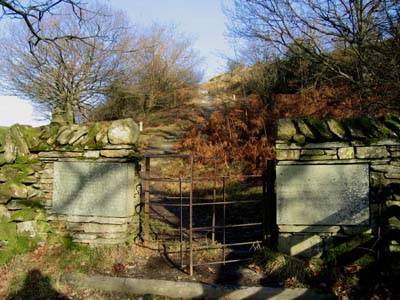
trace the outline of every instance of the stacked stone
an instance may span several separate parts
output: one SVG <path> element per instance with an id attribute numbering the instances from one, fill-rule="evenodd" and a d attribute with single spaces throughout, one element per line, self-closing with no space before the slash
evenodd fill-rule
<path id="1" fill-rule="evenodd" d="M 27 126 L 23 126 L 15 125 L 9 128 L 0 128 L 0 249 L 6 250 L 11 247 L 16 247 L 19 237 L 26 237 L 40 241 L 46 238 L 49 227 L 47 223 L 45 211 L 43 207 L 43 201 L 42 192 L 37 187 L 43 167 L 36 154 L 30 153 L 29 148 L 37 144 L 37 139 L 34 128 Z"/>
<path id="2" fill-rule="evenodd" d="M 137 124 L 131 119 L 126 119 L 109 122 L 97 123 L 86 125 L 57 126 L 53 125 L 34 128 L 27 126 L 15 125 L 8 128 L 0 127 L 0 249 L 19 236 L 23 236 L 35 239 L 59 242 L 61 238 L 69 236 L 75 241 L 92 244 L 101 243 L 119 243 L 128 238 L 129 234 L 138 223 L 138 217 L 120 218 L 105 218 L 89 216 L 81 217 L 74 217 L 55 214 L 53 210 L 53 197 L 54 163 L 63 161 L 118 162 L 132 162 L 138 165 L 138 152 L 136 147 L 139 131 Z"/>
<path id="3" fill-rule="evenodd" d="M 371 118 L 367 117 L 363 118 L 343 120 L 328 119 L 324 120 L 297 119 L 291 120 L 279 120 L 278 127 L 276 149 L 276 158 L 279 165 L 328 164 L 354 164 L 365 163 L 369 165 L 370 183 L 370 204 L 372 233 L 377 233 L 379 226 L 387 239 L 390 251 L 395 252 L 400 252 L 399 240 L 400 220 L 400 117 L 396 115 L 388 115 L 383 117 Z M 367 228 L 362 228 L 339 226 L 308 226 L 310 242 L 317 244 L 322 242 L 327 235 L 343 234 L 351 234 L 355 232 L 362 232 Z M 296 232 L 305 232 L 295 226 L 281 226 L 280 231 L 281 236 L 286 238 Z"/>

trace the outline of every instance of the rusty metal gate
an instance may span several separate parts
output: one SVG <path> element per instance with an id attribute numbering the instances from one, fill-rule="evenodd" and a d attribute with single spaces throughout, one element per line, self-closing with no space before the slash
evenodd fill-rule
<path id="1" fill-rule="evenodd" d="M 143 184 L 142 204 L 143 210 L 142 225 L 144 244 L 157 243 L 175 264 L 193 276 L 194 267 L 206 265 L 231 263 L 249 259 L 251 254 L 271 239 L 272 231 L 267 220 L 273 218 L 273 207 L 267 204 L 268 194 L 272 189 L 267 189 L 267 182 L 271 182 L 271 173 L 239 175 L 233 174 L 221 174 L 217 166 L 218 158 L 208 158 L 185 155 L 145 155 L 145 167 L 142 172 Z M 274 166 L 269 162 L 270 168 Z"/>

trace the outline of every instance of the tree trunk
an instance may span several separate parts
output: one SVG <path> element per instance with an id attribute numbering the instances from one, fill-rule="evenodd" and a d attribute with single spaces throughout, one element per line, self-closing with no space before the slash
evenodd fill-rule
<path id="1" fill-rule="evenodd" d="M 74 106 L 72 101 L 68 101 L 66 102 L 65 111 L 65 121 L 67 125 L 70 125 L 75 123 L 74 112 Z"/>

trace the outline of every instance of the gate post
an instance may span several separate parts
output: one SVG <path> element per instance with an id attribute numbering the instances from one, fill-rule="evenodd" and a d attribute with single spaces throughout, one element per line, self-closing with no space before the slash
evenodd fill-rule
<path id="1" fill-rule="evenodd" d="M 144 210 L 144 243 L 147 243 L 149 240 L 149 231 L 150 223 L 149 225 L 150 213 L 150 157 L 146 157 L 145 160 L 145 189 Z"/>
<path id="2" fill-rule="evenodd" d="M 275 239 L 276 235 L 276 206 L 275 185 L 275 181 L 276 177 L 275 170 L 276 163 L 275 160 L 267 160 L 267 168 L 263 176 L 263 189 L 264 217 L 265 215 L 264 224 L 264 238 L 265 236 L 267 246 L 271 248 L 276 248 L 276 243 Z"/>
<path id="3" fill-rule="evenodd" d="M 193 188 L 194 184 L 193 180 L 194 172 L 194 158 L 192 154 L 190 162 L 191 163 L 190 170 L 190 189 L 189 210 L 189 272 L 190 276 L 193 276 Z"/>

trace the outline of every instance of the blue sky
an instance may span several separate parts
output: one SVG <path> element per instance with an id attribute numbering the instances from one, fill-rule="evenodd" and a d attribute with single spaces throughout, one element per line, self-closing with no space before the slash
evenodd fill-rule
<path id="1" fill-rule="evenodd" d="M 224 71 L 225 63 L 224 57 L 232 54 L 228 43 L 224 36 L 226 19 L 222 11 L 222 5 L 229 5 L 233 0 L 108 0 L 107 2 L 116 9 L 120 9 L 128 15 L 133 22 L 144 26 L 149 25 L 155 22 L 162 23 L 172 23 L 177 25 L 179 30 L 195 38 L 194 47 L 205 60 L 203 67 L 206 80 Z M 0 126 L 8 126 L 16 123 L 38 126 L 49 122 L 36 120 L 32 106 L 27 102 L 14 97 L 6 96 L 0 96 L 0 104 L 2 108 L 0 111 Z"/>
<path id="2" fill-rule="evenodd" d="M 155 22 L 176 24 L 180 30 L 195 38 L 194 46 L 206 60 L 204 65 L 205 73 L 205 79 L 210 79 L 211 77 L 223 72 L 225 64 L 223 56 L 231 53 L 228 43 L 224 37 L 226 18 L 222 11 L 222 5 L 228 5 L 231 1 L 225 0 L 143 0 L 109 0 L 110 5 L 125 12 L 130 17 L 133 22 L 145 25 L 149 25 Z"/>

